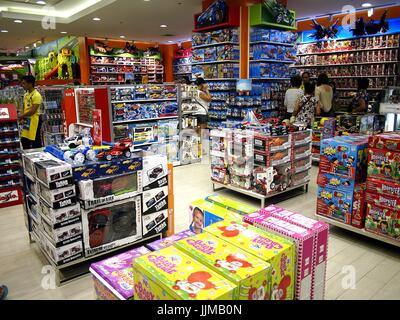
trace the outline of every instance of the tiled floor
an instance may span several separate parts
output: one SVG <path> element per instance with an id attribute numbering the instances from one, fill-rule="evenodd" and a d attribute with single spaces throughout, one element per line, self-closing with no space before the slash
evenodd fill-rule
<path id="1" fill-rule="evenodd" d="M 330 235 L 327 277 L 326 299 L 400 299 L 400 249 L 338 228 L 332 227 Z M 0 283 L 8 284 L 10 291 L 9 299 L 94 299 L 91 276 L 87 275 L 59 288 L 42 289 L 49 285 L 46 277 L 42 273 L 43 259 L 34 245 L 30 245 L 24 223 L 22 207 L 16 207 L 7 209 L 0 209 Z M 175 207 L 175 228 L 177 232 L 188 228 L 189 220 L 187 210 L 190 202 L 213 193 L 212 186 L 209 179 L 209 170 L 207 165 L 194 165 L 175 168 L 174 173 Z M 312 183 L 307 194 L 303 194 L 279 203 L 283 207 L 294 210 L 310 217 L 314 215 L 316 200 L 316 185 Z M 255 206 L 261 206 L 257 200 L 226 190 L 216 192 Z M 317 168 L 313 168 L 313 182 L 316 178 Z M 278 200 L 272 199 L 273 203 Z"/>

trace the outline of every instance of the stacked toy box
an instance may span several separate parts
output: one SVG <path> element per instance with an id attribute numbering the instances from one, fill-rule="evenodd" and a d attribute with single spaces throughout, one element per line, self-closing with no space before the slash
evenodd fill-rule
<path id="1" fill-rule="evenodd" d="M 327 139 L 335 137 L 336 123 L 336 119 L 334 118 L 319 117 L 314 119 L 313 125 L 312 142 L 312 155 L 315 160 L 319 160 L 320 156 L 320 147 L 321 141 Z"/>
<path id="2" fill-rule="evenodd" d="M 389 133 L 372 136 L 369 140 L 368 162 L 367 195 L 366 193 L 367 207 L 365 226 L 366 230 L 375 233 L 395 239 L 400 239 L 400 148 L 400 135 L 396 133 Z"/>
<path id="3" fill-rule="evenodd" d="M 317 214 L 325 216 L 359 228 L 364 228 L 364 216 L 366 169 L 368 140 L 368 136 L 342 136 L 321 141 L 321 148 L 318 184 Z"/>

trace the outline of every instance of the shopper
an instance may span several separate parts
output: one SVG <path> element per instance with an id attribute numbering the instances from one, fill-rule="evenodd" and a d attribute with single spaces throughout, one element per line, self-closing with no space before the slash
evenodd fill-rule
<path id="1" fill-rule="evenodd" d="M 291 87 L 286 91 L 285 96 L 284 104 L 286 108 L 287 112 L 286 118 L 289 119 L 292 117 L 297 101 L 303 96 L 303 92 L 300 88 L 302 84 L 302 79 L 300 75 L 296 75 L 291 78 Z"/>
<path id="2" fill-rule="evenodd" d="M 0 285 L 0 300 L 2 300 L 6 299 L 6 298 L 8 294 L 8 290 L 7 286 L 3 285 Z"/>
<path id="3" fill-rule="evenodd" d="M 311 77 L 310 73 L 306 71 L 302 75 L 302 81 L 301 90 L 305 91 L 304 90 L 305 84 L 310 83 L 311 83 Z"/>
<path id="4" fill-rule="evenodd" d="M 310 129 L 312 122 L 315 115 L 320 115 L 321 111 L 319 103 L 315 96 L 315 85 L 312 83 L 305 83 L 304 88 L 304 95 L 299 99 L 297 103 L 294 111 L 294 115 L 296 118 L 296 122 L 305 124 Z"/>
<path id="5" fill-rule="evenodd" d="M 369 79 L 367 78 L 360 78 L 358 79 L 357 80 L 357 88 L 358 90 L 356 94 L 352 100 L 348 108 L 348 112 L 351 113 L 366 113 L 368 110 L 369 99 L 368 90 L 367 92 L 369 85 Z"/>
<path id="6" fill-rule="evenodd" d="M 24 96 L 24 106 L 23 113 L 19 115 L 19 117 L 22 127 L 21 142 L 23 149 L 33 149 L 42 147 L 40 134 L 41 128 L 40 114 L 40 110 L 42 103 L 42 97 L 38 90 L 35 87 L 35 79 L 32 75 L 28 75 L 23 77 L 21 84 L 23 88 L 27 91 Z"/>
<path id="7" fill-rule="evenodd" d="M 322 116 L 330 116 L 332 107 L 333 97 L 333 89 L 331 85 L 329 83 L 329 79 L 327 74 L 325 73 L 321 73 L 318 77 L 317 82 L 317 86 L 315 91 L 315 95 L 319 103 L 320 103 L 321 113 Z"/>
<path id="8" fill-rule="evenodd" d="M 195 82 L 195 83 L 198 87 L 199 92 L 198 93 L 198 97 L 196 98 L 195 99 L 199 106 L 199 107 L 198 111 L 193 115 L 196 115 L 198 119 L 198 124 L 201 129 L 207 129 L 209 103 L 212 101 L 212 97 L 209 91 L 208 86 L 203 78 L 197 78 Z"/>

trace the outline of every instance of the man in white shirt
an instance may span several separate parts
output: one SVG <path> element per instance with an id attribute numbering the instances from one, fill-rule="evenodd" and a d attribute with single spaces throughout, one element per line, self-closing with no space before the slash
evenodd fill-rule
<path id="1" fill-rule="evenodd" d="M 297 102 L 304 94 L 303 90 L 300 89 L 300 88 L 302 84 L 302 79 L 300 75 L 296 75 L 291 78 L 291 88 L 289 88 L 286 92 L 285 96 L 284 105 L 287 109 L 287 113 L 286 118 L 290 119 L 291 118 L 295 108 Z"/>

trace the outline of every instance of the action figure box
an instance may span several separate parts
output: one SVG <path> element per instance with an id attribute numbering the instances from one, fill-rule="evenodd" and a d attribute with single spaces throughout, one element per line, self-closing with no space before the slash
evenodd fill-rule
<path id="1" fill-rule="evenodd" d="M 133 264 L 135 259 L 150 252 L 147 248 L 143 247 L 134 249 L 95 263 L 91 264 L 89 271 L 91 272 L 96 294 L 98 300 L 133 300 L 134 293 Z"/>
<path id="2" fill-rule="evenodd" d="M 269 300 L 270 287 L 271 283 L 271 266 L 259 258 L 219 238 L 207 233 L 203 233 L 177 242 L 174 245 L 197 261 L 234 283 L 237 288 L 234 295 L 234 300 Z"/>
<path id="3" fill-rule="evenodd" d="M 41 223 L 43 230 L 54 247 L 58 248 L 71 243 L 82 240 L 82 224 L 83 223 L 79 222 L 65 226 L 54 228 L 54 226 L 51 222 L 47 220 L 45 216 L 42 216 Z"/>
<path id="4" fill-rule="evenodd" d="M 338 137 L 330 139 L 321 140 L 320 169 L 320 173 L 327 173 L 338 174 L 342 176 L 351 178 L 359 182 L 365 181 L 366 164 L 368 143 L 366 136 L 354 137 L 356 138 L 346 137 Z"/>
<path id="5" fill-rule="evenodd" d="M 96 179 L 94 180 L 83 180 L 78 182 L 79 190 L 79 198 L 83 209 L 90 209 L 104 204 L 127 199 L 133 197 L 143 191 L 142 182 L 142 171 L 136 171 L 138 172 L 129 173 Z"/>
<path id="6" fill-rule="evenodd" d="M 71 165 L 55 158 L 47 160 L 35 162 L 36 176 L 39 181 L 48 188 L 53 190 L 71 185 L 72 177 L 72 169 Z"/>
<path id="7" fill-rule="evenodd" d="M 192 59 L 193 63 L 199 63 L 204 62 L 205 54 L 204 49 L 196 49 L 192 51 Z"/>
<path id="8" fill-rule="evenodd" d="M 48 206 L 44 200 L 40 199 L 39 204 L 41 214 L 56 228 L 61 227 L 81 221 L 80 205 L 78 204 L 59 209 L 54 209 Z"/>
<path id="9" fill-rule="evenodd" d="M 367 206 L 365 222 L 365 229 L 370 232 L 384 236 L 399 240 L 400 238 L 400 211 L 394 211 L 369 203 L 368 202 Z"/>
<path id="10" fill-rule="evenodd" d="M 400 184 L 388 181 L 383 180 L 379 180 L 371 178 L 367 178 L 367 191 L 370 192 L 376 192 L 374 193 L 395 197 L 400 197 Z"/>
<path id="11" fill-rule="evenodd" d="M 45 187 L 41 184 L 40 183 L 38 184 L 39 188 L 40 196 L 48 203 L 52 204 L 69 198 L 75 197 L 76 193 L 74 185 L 63 188 L 52 190 L 49 189 Z"/>
<path id="12" fill-rule="evenodd" d="M 292 172 L 292 167 L 290 163 L 287 163 L 279 166 L 269 167 L 259 167 L 254 169 L 253 176 L 254 176 L 253 187 L 254 191 L 260 194 L 265 195 L 271 194 L 284 191 L 289 188 L 292 184 L 293 173 Z"/>
<path id="13" fill-rule="evenodd" d="M 269 295 L 271 300 L 293 300 L 295 287 L 295 268 L 296 264 L 295 247 L 293 242 L 271 233 L 249 225 L 245 223 L 234 221 L 227 219 L 223 221 L 212 225 L 204 229 L 204 231 L 228 242 L 235 246 L 240 248 L 245 251 L 256 256 L 271 265 L 271 291 Z"/>
<path id="14" fill-rule="evenodd" d="M 400 183 L 400 153 L 395 152 L 391 151 L 372 148 L 368 149 L 368 179 L 375 179 L 389 181 L 396 183 Z"/>
<path id="15" fill-rule="evenodd" d="M 176 242 L 181 240 L 195 235 L 192 231 L 188 230 L 186 230 L 168 237 L 158 240 L 155 241 L 146 245 L 146 247 L 152 251 L 156 251 L 171 246 Z"/>
<path id="16" fill-rule="evenodd" d="M 353 192 L 346 192 L 338 190 L 334 188 L 318 186 L 317 203 L 317 214 L 328 217 L 358 228 L 363 228 L 363 220 L 365 212 L 365 184 L 356 184 Z"/>
<path id="17" fill-rule="evenodd" d="M 317 184 L 322 187 L 327 187 L 346 192 L 353 192 L 356 184 L 354 180 L 350 178 L 334 174 L 326 173 L 320 173 L 318 176 L 317 180 Z"/>
<path id="18" fill-rule="evenodd" d="M 88 210 L 81 210 L 82 216 L 83 236 L 85 251 L 85 256 L 88 257 L 134 242 L 142 238 L 141 222 L 141 215 L 142 209 L 141 200 L 141 196 L 137 196 L 133 198 L 113 203 L 112 206 L 109 204 Z"/>
<path id="19" fill-rule="evenodd" d="M 312 282 L 314 279 L 314 252 L 315 233 L 309 230 L 280 219 L 273 216 L 264 211 L 260 210 L 260 211 L 245 216 L 244 221 L 259 228 L 275 234 L 294 242 L 296 245 L 297 272 L 296 273 L 296 286 L 295 299 L 300 300 L 311 300 L 312 296 Z"/>
<path id="20" fill-rule="evenodd" d="M 207 201 L 213 203 L 222 207 L 230 211 L 232 211 L 243 215 L 252 213 L 257 211 L 258 209 L 255 207 L 250 206 L 242 203 L 243 202 L 236 201 L 216 194 L 214 195 L 208 196 L 204 199 Z"/>
<path id="21" fill-rule="evenodd" d="M 140 300 L 233 300 L 235 293 L 237 289 L 235 285 L 207 267 L 196 261 L 191 257 L 177 248 L 171 246 L 161 250 L 153 252 L 135 259 L 133 266 L 134 272 L 133 276 L 134 282 L 134 300 Z"/>
<path id="22" fill-rule="evenodd" d="M 380 207 L 385 208 L 392 211 L 400 211 L 400 197 L 396 196 L 392 196 L 379 194 L 368 190 L 366 194 L 366 202 L 370 204 L 373 204 Z"/>
<path id="23" fill-rule="evenodd" d="M 260 210 L 261 211 L 280 219 L 301 227 L 308 229 L 315 233 L 316 237 L 316 241 L 314 241 L 314 266 L 315 272 L 313 273 L 314 277 L 312 284 L 312 300 L 324 300 L 325 294 L 326 278 L 328 254 L 327 255 L 329 234 L 329 225 L 325 222 L 314 220 L 298 213 L 292 212 L 282 208 L 272 205 Z"/>
<path id="24" fill-rule="evenodd" d="M 369 148 L 380 149 L 386 149 L 387 151 L 400 152 L 400 134 L 398 133 L 384 133 L 386 134 L 382 134 L 371 136 L 369 139 Z"/>

